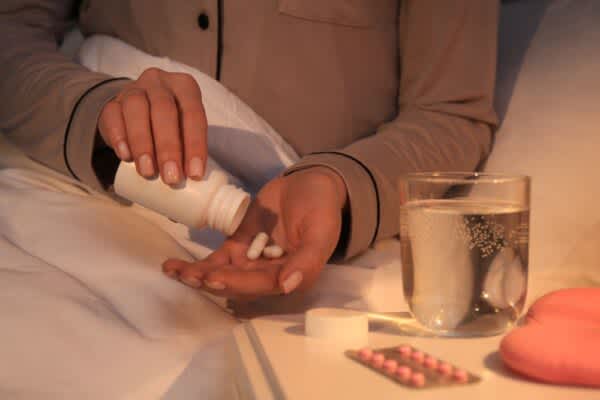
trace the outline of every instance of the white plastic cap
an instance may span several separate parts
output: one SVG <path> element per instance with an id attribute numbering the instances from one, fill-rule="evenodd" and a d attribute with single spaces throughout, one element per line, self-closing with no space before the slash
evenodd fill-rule
<path id="1" fill-rule="evenodd" d="M 250 203 L 250 198 L 249 194 L 233 185 L 228 184 L 218 188 L 211 202 L 207 211 L 207 225 L 211 228 L 222 232 L 228 236 L 232 235 L 237 229 L 241 223 L 246 213 Z"/>
<path id="2" fill-rule="evenodd" d="M 360 345 L 365 344 L 368 340 L 368 316 L 366 313 L 352 310 L 332 308 L 315 308 L 306 312 L 305 317 L 305 334 L 311 337 L 333 341 L 342 345 Z"/>

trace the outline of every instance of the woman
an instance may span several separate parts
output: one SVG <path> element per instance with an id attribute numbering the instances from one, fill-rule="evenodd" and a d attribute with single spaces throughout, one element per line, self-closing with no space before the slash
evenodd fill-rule
<path id="1" fill-rule="evenodd" d="M 88 0 L 79 5 L 79 23 L 85 34 L 100 33 L 114 35 L 151 54 L 166 56 L 190 65 L 218 79 L 268 121 L 304 159 L 261 189 L 240 229 L 207 259 L 192 264 L 172 259 L 164 264 L 165 272 L 187 284 L 229 297 L 258 296 L 309 287 L 335 252 L 349 258 L 368 248 L 376 240 L 397 234 L 398 206 L 395 185 L 398 174 L 418 170 L 474 170 L 490 151 L 492 130 L 496 120 L 492 105 L 495 68 L 498 1 L 463 0 L 446 2 L 432 0 L 322 1 L 278 0 L 241 1 L 152 1 Z M 32 158 L 101 190 L 111 183 L 102 179 L 111 163 L 98 156 L 107 150 L 123 160 L 135 160 L 139 174 L 149 178 L 159 172 L 165 183 L 174 184 L 185 178 L 201 179 L 206 158 L 206 122 L 202 105 L 201 90 L 189 76 L 149 69 L 135 81 L 121 80 L 88 71 L 59 55 L 56 49 L 77 4 L 67 0 L 7 0 L 0 5 L 0 72 L 5 78 L 0 84 L 0 93 L 5 101 L 0 113 L 1 129 Z M 250 241 L 259 231 L 268 231 L 275 242 L 286 249 L 286 257 L 276 261 L 250 261 L 244 256 Z"/>

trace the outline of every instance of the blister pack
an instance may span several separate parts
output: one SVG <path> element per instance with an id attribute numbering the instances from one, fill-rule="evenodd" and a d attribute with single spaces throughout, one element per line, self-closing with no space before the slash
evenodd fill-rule
<path id="1" fill-rule="evenodd" d="M 480 377 L 452 364 L 435 357 L 409 345 L 403 344 L 395 347 L 381 348 L 377 349 L 363 348 L 359 350 L 348 350 L 345 354 L 353 360 L 389 378 L 398 383 L 409 387 L 421 389 L 452 385 L 470 384 L 480 381 Z"/>

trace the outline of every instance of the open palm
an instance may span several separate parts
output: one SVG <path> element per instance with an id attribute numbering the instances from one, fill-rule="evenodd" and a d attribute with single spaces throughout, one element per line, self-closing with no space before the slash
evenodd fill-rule
<path id="1" fill-rule="evenodd" d="M 190 263 L 180 260 L 168 260 L 163 267 L 166 274 L 190 286 L 203 288 L 215 294 L 232 298 L 254 297 L 278 293 L 288 293 L 297 288 L 307 288 L 316 280 L 321 270 L 335 250 L 341 230 L 341 213 L 346 197 L 345 187 L 340 177 L 334 172 L 326 168 L 317 167 L 299 171 L 284 177 L 277 178 L 265 185 L 253 202 L 240 227 L 233 236 L 225 241 L 223 245 L 204 260 Z M 269 233 L 271 242 L 280 246 L 286 251 L 282 258 L 271 260 L 263 258 L 251 261 L 245 256 L 250 244 L 258 232 Z"/>

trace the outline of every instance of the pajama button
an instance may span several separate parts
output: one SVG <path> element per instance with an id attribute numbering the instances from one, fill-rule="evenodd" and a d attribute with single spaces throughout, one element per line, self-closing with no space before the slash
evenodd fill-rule
<path id="1" fill-rule="evenodd" d="M 199 27 L 203 30 L 204 30 L 208 29 L 210 21 L 208 15 L 205 13 L 201 13 L 198 17 L 197 22 Z"/>

